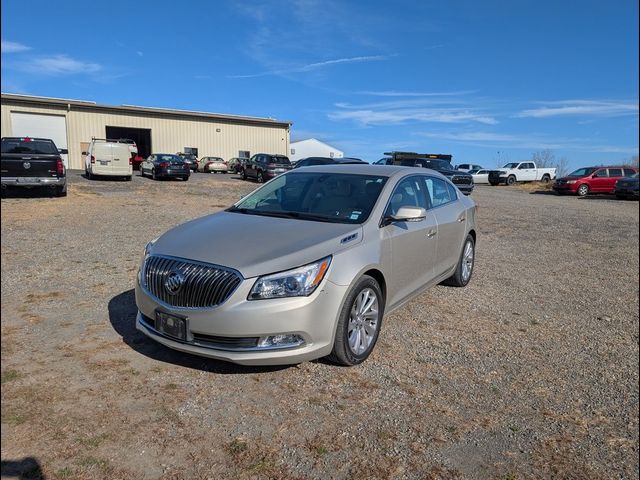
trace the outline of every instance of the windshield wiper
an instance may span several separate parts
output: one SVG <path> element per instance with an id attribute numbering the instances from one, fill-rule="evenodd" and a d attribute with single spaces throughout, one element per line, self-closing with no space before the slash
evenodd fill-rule
<path id="1" fill-rule="evenodd" d="M 226 211 L 255 215 L 270 216 L 280 218 L 289 218 L 319 221 L 333 223 L 349 223 L 347 222 L 343 222 L 343 219 L 316 214 L 302 212 L 288 211 L 281 211 L 263 210 L 243 208 L 231 207 Z"/>

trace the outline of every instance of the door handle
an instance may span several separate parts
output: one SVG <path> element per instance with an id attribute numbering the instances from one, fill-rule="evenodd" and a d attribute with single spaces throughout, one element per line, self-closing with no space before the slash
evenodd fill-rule
<path id="1" fill-rule="evenodd" d="M 466 218 L 463 216 L 459 217 L 457 220 L 458 222 L 462 222 L 465 221 Z"/>
<path id="2" fill-rule="evenodd" d="M 427 232 L 427 237 L 429 238 L 433 238 L 437 233 L 438 232 L 434 230 Z"/>

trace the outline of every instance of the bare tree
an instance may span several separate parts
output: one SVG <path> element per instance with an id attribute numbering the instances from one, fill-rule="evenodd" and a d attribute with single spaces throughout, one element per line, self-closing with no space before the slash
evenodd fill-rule
<path id="1" fill-rule="evenodd" d="M 548 149 L 539 151 L 532 153 L 532 160 L 536 163 L 536 167 L 543 168 L 553 167 L 556 163 L 555 155 L 552 150 Z"/>
<path id="2" fill-rule="evenodd" d="M 565 157 L 560 157 L 555 164 L 556 172 L 556 178 L 559 178 L 564 176 L 568 174 L 569 173 L 568 168 L 568 159 Z"/>
<path id="3" fill-rule="evenodd" d="M 637 168 L 639 167 L 639 156 L 637 155 L 635 155 L 631 157 L 631 165 L 632 165 Z"/>

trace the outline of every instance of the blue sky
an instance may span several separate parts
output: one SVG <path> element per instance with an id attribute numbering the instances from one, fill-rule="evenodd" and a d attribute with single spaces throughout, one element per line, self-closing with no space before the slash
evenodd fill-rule
<path id="1" fill-rule="evenodd" d="M 454 163 L 474 162 L 488 166 L 531 157 L 532 152 L 550 148 L 557 157 L 566 157 L 571 167 L 595 163 L 618 163 L 638 154 L 638 0 L 584 1 L 513 0 L 496 1 L 384 1 L 340 2 L 328 0 L 264 1 L 100 2 L 2 0 L 2 91 L 88 100 L 111 104 L 131 104 L 272 117 L 293 122 L 291 140 L 314 137 L 343 149 L 347 155 L 374 161 L 391 149 L 454 154 Z"/>

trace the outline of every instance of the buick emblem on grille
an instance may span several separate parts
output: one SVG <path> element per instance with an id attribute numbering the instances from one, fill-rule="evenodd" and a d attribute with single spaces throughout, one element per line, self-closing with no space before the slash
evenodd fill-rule
<path id="1" fill-rule="evenodd" d="M 24 162 L 23 165 L 24 169 L 29 169 L 31 167 L 31 163 L 27 161 L 28 162 Z"/>
<path id="2" fill-rule="evenodd" d="M 167 292 L 171 295 L 176 295 L 181 289 L 184 283 L 185 278 L 182 272 L 174 270 L 169 273 L 164 282 L 164 286 Z"/>

